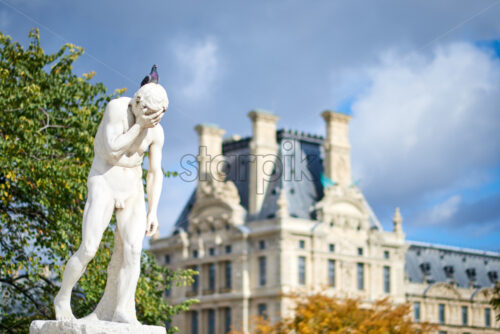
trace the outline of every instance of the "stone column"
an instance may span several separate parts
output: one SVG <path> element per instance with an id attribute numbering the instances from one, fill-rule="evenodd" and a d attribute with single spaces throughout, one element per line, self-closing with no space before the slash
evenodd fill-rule
<path id="1" fill-rule="evenodd" d="M 198 164 L 199 162 L 198 176 L 199 184 L 212 178 L 218 179 L 220 177 L 218 169 L 222 168 L 223 157 L 222 154 L 222 137 L 225 133 L 225 130 L 219 128 L 215 125 L 209 124 L 200 124 L 195 127 L 195 129 L 199 137 L 199 143 Z"/>
<path id="2" fill-rule="evenodd" d="M 253 110 L 248 115 L 252 121 L 253 129 L 253 137 L 250 143 L 250 167 L 249 190 L 249 213 L 252 214 L 260 211 L 269 182 L 273 170 L 275 166 L 278 150 L 278 146 L 276 136 L 276 124 L 279 118 L 277 116 L 265 111 Z"/>
<path id="3" fill-rule="evenodd" d="M 324 144 L 325 153 L 324 168 L 324 174 L 333 181 L 344 187 L 351 185 L 351 172 L 350 151 L 350 147 L 348 135 L 348 123 L 351 117 L 341 113 L 330 111 L 324 111 L 321 115 L 325 121 L 326 127 L 326 138 Z"/>

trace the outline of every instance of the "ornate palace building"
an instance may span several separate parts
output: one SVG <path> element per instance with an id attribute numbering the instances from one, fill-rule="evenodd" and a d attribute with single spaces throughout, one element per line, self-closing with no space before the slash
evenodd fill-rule
<path id="1" fill-rule="evenodd" d="M 151 249 L 159 262 L 172 269 L 191 268 L 200 272 L 193 285 L 174 289 L 166 294 L 170 302 L 177 303 L 188 298 L 197 298 L 201 303 L 192 306 L 191 311 L 180 314 L 173 322 L 186 334 L 212 334 L 227 333 L 231 327 L 248 332 L 255 315 L 264 315 L 274 321 L 291 312 L 291 301 L 286 297 L 289 292 L 325 293 L 341 297 L 360 297 L 367 305 L 377 299 L 388 296 L 396 303 L 410 302 L 414 321 L 428 321 L 439 325 L 439 333 L 499 333 L 499 322 L 495 322 L 495 312 L 488 303 L 500 269 L 500 254 L 406 241 L 399 209 L 395 209 L 392 231 L 385 231 L 360 190 L 352 181 L 348 132 L 349 116 L 326 110 L 322 115 L 326 125 L 326 138 L 275 128 L 279 117 L 263 111 L 253 111 L 248 113 L 253 125 L 253 137 L 223 140 L 224 131 L 212 125 L 197 125 L 196 130 L 199 136 L 198 185 L 179 217 L 172 236 L 151 240 Z"/>

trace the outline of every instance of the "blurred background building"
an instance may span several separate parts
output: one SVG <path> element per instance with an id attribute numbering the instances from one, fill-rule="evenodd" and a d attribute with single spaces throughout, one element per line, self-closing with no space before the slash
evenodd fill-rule
<path id="1" fill-rule="evenodd" d="M 172 235 L 151 240 L 151 249 L 159 262 L 172 269 L 191 268 L 200 272 L 192 286 L 174 288 L 165 294 L 172 304 L 188 298 L 197 298 L 201 302 L 173 320 L 183 333 L 196 334 L 226 333 L 232 328 L 248 331 L 255 316 L 262 315 L 273 321 L 289 314 L 292 304 L 287 295 L 292 292 L 314 293 L 321 292 L 340 297 L 360 298 L 366 304 L 387 296 L 395 303 L 410 302 L 414 321 L 428 321 L 439 325 L 440 333 L 499 333 L 494 311 L 488 303 L 500 269 L 500 254 L 496 253 L 407 241 L 403 229 L 403 220 L 399 209 L 395 208 L 392 231 L 385 231 L 351 175 L 350 150 L 348 135 L 349 116 L 328 110 L 322 113 L 326 128 L 326 137 L 287 130 L 277 130 L 278 117 L 268 112 L 257 110 L 249 113 L 254 133 L 250 138 L 233 137 L 223 141 L 225 131 L 214 125 L 201 124 L 195 127 L 199 137 L 198 172 L 198 185 L 177 221 Z"/>

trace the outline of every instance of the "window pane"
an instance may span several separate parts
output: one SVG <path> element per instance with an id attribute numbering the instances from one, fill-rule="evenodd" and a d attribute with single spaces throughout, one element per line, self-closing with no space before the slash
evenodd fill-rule
<path id="1" fill-rule="evenodd" d="M 197 311 L 193 311 L 192 313 L 191 311 L 191 334 L 198 334 L 198 313 Z"/>
<path id="2" fill-rule="evenodd" d="M 225 271 L 225 287 L 227 288 L 231 288 L 232 284 L 232 263 L 229 261 L 226 262 Z"/>
<path id="3" fill-rule="evenodd" d="M 335 260 L 328 260 L 328 285 L 334 287 L 335 285 Z"/>
<path id="4" fill-rule="evenodd" d="M 266 284 L 266 257 L 259 257 L 259 285 L 261 286 L 265 286 Z"/>
<path id="5" fill-rule="evenodd" d="M 390 293 L 390 267 L 388 266 L 384 266 L 383 270 L 384 288 L 384 292 L 386 293 Z"/>
<path id="6" fill-rule="evenodd" d="M 171 287 L 167 287 L 165 290 L 165 293 L 166 297 L 170 297 L 171 295 Z"/>
<path id="7" fill-rule="evenodd" d="M 491 327 L 491 309 L 489 308 L 485 308 L 485 326 L 487 327 Z"/>
<path id="8" fill-rule="evenodd" d="M 258 304 L 258 315 L 261 316 L 265 319 L 267 319 L 267 305 L 265 304 Z"/>
<path id="9" fill-rule="evenodd" d="M 363 263 L 358 263 L 357 266 L 357 282 L 358 290 L 363 290 L 364 288 L 364 267 Z"/>
<path id="10" fill-rule="evenodd" d="M 302 256 L 301 255 L 298 259 L 298 279 L 299 285 L 304 285 L 306 281 L 306 258 Z"/>
<path id="11" fill-rule="evenodd" d="M 414 302 L 414 317 L 415 321 L 420 321 L 420 302 Z"/>
<path id="12" fill-rule="evenodd" d="M 199 280 L 199 273 L 197 275 L 193 276 L 194 281 L 192 285 L 192 291 L 196 293 L 198 292 Z M 199 271 L 199 265 L 198 267 L 197 265 L 193 267 L 193 270 L 200 272 Z"/>
<path id="13" fill-rule="evenodd" d="M 224 313 L 225 333 L 230 332 L 231 328 L 231 308 L 227 307 L 227 309 L 226 307 Z"/>
<path id="14" fill-rule="evenodd" d="M 305 241 L 303 240 L 299 240 L 299 248 L 304 249 L 305 247 Z"/>
<path id="15" fill-rule="evenodd" d="M 445 321 L 445 305 L 443 304 L 439 304 L 439 323 L 443 324 Z"/>
<path id="16" fill-rule="evenodd" d="M 468 310 L 467 306 L 462 306 L 461 311 L 462 309 L 462 325 L 464 325 L 464 326 L 468 324 Z"/>
<path id="17" fill-rule="evenodd" d="M 216 268 L 215 263 L 211 263 L 209 266 L 209 290 L 215 291 L 215 282 Z"/>
<path id="18" fill-rule="evenodd" d="M 215 334 L 215 311 L 212 309 L 211 308 L 208 312 L 208 334 Z"/>

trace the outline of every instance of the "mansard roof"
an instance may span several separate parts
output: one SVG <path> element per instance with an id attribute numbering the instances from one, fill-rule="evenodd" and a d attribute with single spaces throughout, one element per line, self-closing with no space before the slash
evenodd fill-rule
<path id="1" fill-rule="evenodd" d="M 277 140 L 279 146 L 277 158 L 273 175 L 269 177 L 269 184 L 261 210 L 256 214 L 248 215 L 247 221 L 275 218 L 277 210 L 277 200 L 282 190 L 286 192 L 290 217 L 309 219 L 316 219 L 313 209 L 315 204 L 323 198 L 323 187 L 321 181 L 321 175 L 323 171 L 323 164 L 322 149 L 323 137 L 302 132 L 282 129 L 276 132 Z M 227 162 L 227 179 L 233 181 L 237 188 L 241 201 L 241 205 L 248 211 L 250 156 L 250 145 L 251 137 L 224 141 L 222 150 Z M 188 215 L 195 201 L 194 191 L 176 222 L 175 227 L 186 229 L 188 224 Z M 381 229 L 380 224 L 373 213 L 370 221 L 371 227 Z"/>
<path id="2" fill-rule="evenodd" d="M 315 218 L 312 211 L 313 205 L 323 197 L 323 190 L 320 179 L 323 167 L 321 152 L 322 137 L 291 130 L 278 130 L 276 134 L 279 147 L 276 168 L 270 181 L 261 211 L 257 214 L 248 216 L 248 221 L 259 219 L 274 218 L 277 208 L 277 202 L 281 189 L 286 190 L 289 206 L 289 215 L 295 217 L 308 219 Z M 250 156 L 249 144 L 252 137 L 242 138 L 243 139 L 225 141 L 222 148 L 227 164 L 227 179 L 233 181 L 237 188 L 241 201 L 241 205 L 248 211 Z M 175 224 L 176 228 L 186 229 L 188 224 L 188 215 L 195 201 L 194 191 Z"/>
<path id="3" fill-rule="evenodd" d="M 473 287 L 477 288 L 490 287 L 494 284 L 500 274 L 500 253 L 459 248 L 412 241 L 408 241 L 409 248 L 406 254 L 405 263 L 405 271 L 410 282 L 417 283 L 427 283 L 448 282 L 457 284 L 460 287 Z"/>

